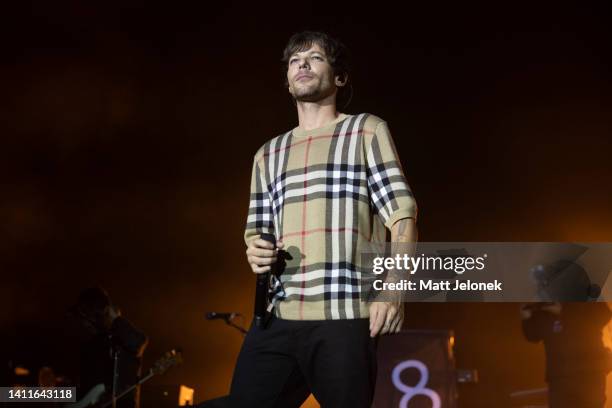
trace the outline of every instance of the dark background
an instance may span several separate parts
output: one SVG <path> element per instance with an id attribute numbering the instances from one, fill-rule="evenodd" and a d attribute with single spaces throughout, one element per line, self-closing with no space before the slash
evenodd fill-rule
<path id="1" fill-rule="evenodd" d="M 9 359 L 31 368 L 50 363 L 58 372 L 74 376 L 77 334 L 73 323 L 63 315 L 82 287 L 102 284 L 128 317 L 152 339 L 144 357 L 147 368 L 164 350 L 180 344 L 186 353 L 184 365 L 153 381 L 158 384 L 182 383 L 195 387 L 197 401 L 227 393 L 241 335 L 218 321 L 204 321 L 206 310 L 239 311 L 251 318 L 253 277 L 245 260 L 242 234 L 246 217 L 252 154 L 267 140 L 297 125 L 296 112 L 282 84 L 281 51 L 289 36 L 300 29 L 321 29 L 341 38 L 352 51 L 355 95 L 347 113 L 371 112 L 388 121 L 407 176 L 419 205 L 419 240 L 430 241 L 611 241 L 612 219 L 611 108 L 612 97 L 609 10 L 598 7 L 563 8 L 557 4 L 521 6 L 517 4 L 405 6 L 309 3 L 268 5 L 232 2 L 154 4 L 129 1 L 101 7 L 84 1 L 38 2 L 4 9 L 1 16 L 0 205 L 0 318 L 3 364 Z M 516 304 L 408 304 L 406 328 L 454 328 L 458 366 L 480 369 L 481 384 L 460 388 L 462 407 L 503 406 L 509 391 L 543 385 L 543 349 L 523 341 Z"/>

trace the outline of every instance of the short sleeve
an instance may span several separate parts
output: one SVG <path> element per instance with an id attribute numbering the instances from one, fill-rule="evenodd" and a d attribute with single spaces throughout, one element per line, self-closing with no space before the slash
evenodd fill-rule
<path id="1" fill-rule="evenodd" d="M 274 225 L 272 208 L 270 198 L 263 175 L 258 164 L 257 155 L 253 163 L 251 179 L 249 208 L 244 236 L 245 242 L 248 246 L 249 241 L 258 237 L 262 233 L 274 233 Z"/>
<path id="2" fill-rule="evenodd" d="M 412 218 L 416 220 L 417 212 L 416 202 L 405 178 L 397 152 L 386 122 L 380 121 L 377 126 L 366 155 L 367 165 L 367 179 L 371 205 L 373 212 L 378 214 L 386 227 L 390 229 L 396 221 L 405 218 Z"/>

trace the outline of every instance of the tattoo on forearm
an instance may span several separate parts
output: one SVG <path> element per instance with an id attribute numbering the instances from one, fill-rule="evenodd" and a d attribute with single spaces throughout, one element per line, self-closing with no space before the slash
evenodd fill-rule
<path id="1" fill-rule="evenodd" d="M 397 232 L 396 235 L 392 241 L 397 242 L 408 242 L 411 240 L 411 236 L 409 227 L 410 227 L 413 221 L 407 218 L 406 219 L 402 219 L 397 222 L 394 226 Z"/>
<path id="2" fill-rule="evenodd" d="M 398 230 L 398 234 L 401 235 L 405 232 L 407 225 L 407 219 L 403 219 L 399 221 Z"/>

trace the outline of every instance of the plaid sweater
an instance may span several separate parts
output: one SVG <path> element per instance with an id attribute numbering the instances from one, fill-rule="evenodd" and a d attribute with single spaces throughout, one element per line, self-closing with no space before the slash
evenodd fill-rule
<path id="1" fill-rule="evenodd" d="M 297 128 L 269 140 L 255 153 L 251 182 L 250 204 L 244 237 L 247 244 L 264 232 L 272 233 L 285 243 L 285 266 L 279 278 L 272 276 L 274 310 L 277 317 L 293 320 L 313 320 L 365 318 L 369 316 L 369 305 L 361 299 L 361 275 L 368 272 L 361 267 L 361 250 L 367 242 L 385 242 L 386 228 L 390 229 L 397 220 L 404 218 L 416 218 L 416 204 L 406 180 L 386 122 L 376 116 L 366 113 L 357 115 L 340 114 L 334 121 L 322 127 L 307 131 Z"/>

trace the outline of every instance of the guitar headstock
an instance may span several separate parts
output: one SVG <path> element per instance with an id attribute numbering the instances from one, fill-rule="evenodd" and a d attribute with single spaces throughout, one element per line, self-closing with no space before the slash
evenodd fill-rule
<path id="1" fill-rule="evenodd" d="M 154 374 L 158 375 L 162 374 L 170 368 L 183 362 L 181 349 L 172 349 L 164 354 L 164 356 L 157 360 L 154 364 L 151 370 Z"/>

